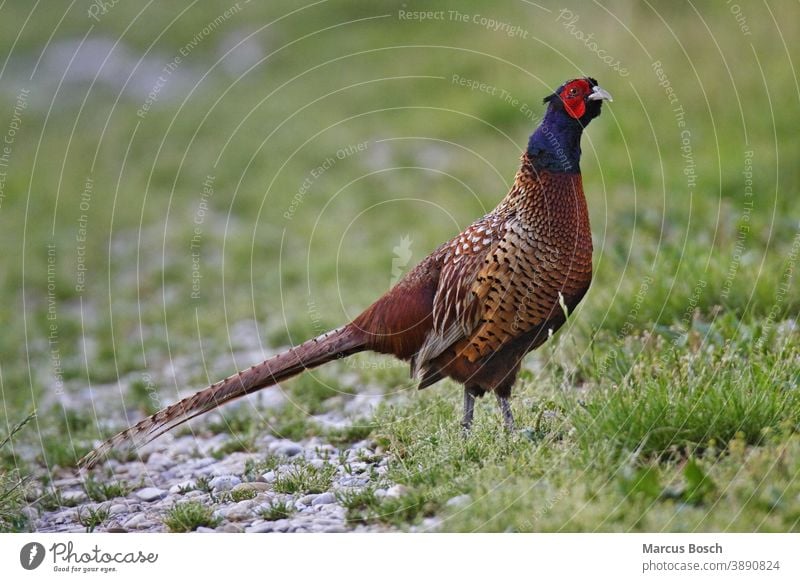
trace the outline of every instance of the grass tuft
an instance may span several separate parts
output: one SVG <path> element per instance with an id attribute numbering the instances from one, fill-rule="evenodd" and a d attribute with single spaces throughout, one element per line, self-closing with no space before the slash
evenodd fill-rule
<path id="1" fill-rule="evenodd" d="M 108 519 L 109 515 L 109 509 L 103 506 L 99 506 L 95 508 L 89 507 L 82 507 L 77 510 L 77 517 L 80 524 L 86 528 L 86 532 L 89 533 L 93 532 L 96 528 Z"/>
<path id="2" fill-rule="evenodd" d="M 312 494 L 324 492 L 328 490 L 332 482 L 333 477 L 336 471 L 335 465 L 330 464 L 326 464 L 319 468 L 317 468 L 304 462 L 295 465 L 288 470 L 277 477 L 274 484 L 274 490 L 279 493 L 300 494 Z"/>
<path id="3" fill-rule="evenodd" d="M 290 517 L 296 511 L 294 507 L 290 502 L 283 500 L 275 500 L 258 512 L 259 517 L 267 521 L 273 521 Z"/>
<path id="4" fill-rule="evenodd" d="M 179 533 L 194 531 L 199 527 L 215 528 L 221 521 L 218 517 L 214 517 L 212 508 L 208 507 L 199 501 L 190 501 L 177 504 L 168 511 L 163 522 L 170 532 Z"/>
<path id="5" fill-rule="evenodd" d="M 0 467 L 0 532 L 15 532 L 24 531 L 27 527 L 27 520 L 20 510 L 25 505 L 24 494 L 24 488 L 25 480 L 20 475 L 14 458 L 11 454 L 8 458 L 4 457 Z M 7 435 L 0 442 L 0 451 L 4 454 L 9 450 L 15 436 L 32 420 L 37 416 L 34 410 L 11 428 Z"/>

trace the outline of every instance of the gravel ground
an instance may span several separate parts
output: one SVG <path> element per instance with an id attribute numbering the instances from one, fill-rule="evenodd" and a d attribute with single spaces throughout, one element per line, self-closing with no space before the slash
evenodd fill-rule
<path id="1" fill-rule="evenodd" d="M 95 479 L 98 483 L 123 481 L 131 488 L 128 494 L 99 503 L 90 501 L 81 476 L 71 476 L 54 480 L 53 485 L 70 506 L 40 514 L 34 522 L 37 532 L 84 532 L 88 528 L 80 521 L 93 511 L 107 512 L 107 517 L 94 531 L 130 531 L 153 532 L 169 531 L 164 522 L 171 508 L 193 499 L 212 509 L 216 523 L 214 528 L 200 527 L 196 531 L 247 532 L 321 532 L 374 531 L 386 528 L 347 524 L 346 509 L 336 501 L 338 493 L 374 487 L 378 496 L 402 495 L 402 487 L 385 481 L 388 459 L 377 453 L 366 440 L 341 450 L 315 437 L 300 443 L 265 435 L 256 442 L 257 453 L 233 452 L 218 460 L 204 453 L 217 449 L 232 437 L 226 434 L 203 439 L 191 435 L 172 438 L 168 435 L 142 452 L 142 461 L 126 462 L 108 461 Z M 281 479 L 305 469 L 333 474 L 329 486 L 317 493 L 308 493 L 302 489 L 293 493 L 280 493 L 275 490 Z M 295 511 L 286 518 L 266 520 L 261 514 L 275 504 L 287 505 Z M 257 471 L 265 459 L 272 459 L 269 470 Z"/>
<path id="2" fill-rule="evenodd" d="M 378 497 L 402 495 L 403 488 L 385 479 L 389 457 L 367 440 L 339 447 L 316 436 L 297 443 L 265 433 L 248 442 L 248 447 L 229 447 L 246 451 L 219 454 L 220 449 L 238 438 L 229 432 L 211 434 L 210 424 L 225 425 L 223 415 L 234 414 L 239 406 L 248 414 L 279 414 L 294 404 L 278 385 L 191 422 L 192 431 L 182 427 L 139 449 L 137 459 L 126 462 L 109 459 L 90 474 L 78 474 L 73 467 L 52 467 L 46 479 L 61 498 L 57 503 L 41 503 L 48 496 L 41 485 L 31 485 L 28 498 L 31 503 L 25 510 L 36 532 L 85 532 L 87 518 L 93 514 L 104 517 L 92 531 L 127 531 L 160 532 L 170 530 L 164 522 L 174 507 L 195 500 L 213 511 L 214 528 L 200 527 L 196 531 L 249 532 L 329 532 L 386 530 L 386 526 L 368 526 L 346 522 L 346 508 L 340 504 L 341 494 L 371 488 Z M 121 397 L 141 374 L 133 374 L 117 383 L 89 388 L 79 382 L 70 385 L 57 397 L 50 391 L 39 404 L 44 411 L 54 407 L 86 414 L 91 410 L 104 415 L 101 423 L 108 434 L 126 425 Z M 329 429 L 346 427 L 356 419 L 361 423 L 370 418 L 383 395 L 365 394 L 362 385 L 356 395 L 342 394 L 328 399 L 324 412 L 307 420 Z M 122 482 L 125 486 L 120 495 L 98 503 L 96 499 L 110 496 L 87 495 L 87 485 L 107 486 Z M 312 487 L 300 485 L 298 489 L 285 485 L 288 477 L 303 471 L 319 478 Z M 168 379 L 181 374 L 181 366 L 174 363 L 153 376 L 160 385 L 169 385 Z M 263 514 L 276 505 L 289 509 L 289 516 L 279 519 L 265 519 Z M 263 352 L 242 350 L 242 361 L 263 359 Z M 33 459 L 36 453 L 32 450 L 22 454 Z M 140 416 L 128 408 L 134 422 Z M 59 508 L 43 512 L 42 505 Z M 238 336 L 257 338 L 254 334 L 242 333 Z"/>

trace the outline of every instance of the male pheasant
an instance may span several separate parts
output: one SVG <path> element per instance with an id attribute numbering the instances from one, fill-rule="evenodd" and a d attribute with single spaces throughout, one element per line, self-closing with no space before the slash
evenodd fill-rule
<path id="1" fill-rule="evenodd" d="M 448 376 L 464 385 L 464 429 L 471 426 L 475 398 L 492 391 L 497 397 L 506 427 L 514 428 L 509 399 L 523 356 L 540 345 L 565 322 L 568 313 L 576 307 L 588 289 L 592 274 L 592 239 L 579 165 L 581 134 L 589 122 L 600 114 L 602 102 L 612 98 L 592 77 L 570 80 L 543 101 L 549 105 L 541 124 L 531 136 L 510 192 L 495 209 L 434 251 L 385 294 L 350 323 L 257 364 L 169 406 L 111 438 L 81 460 L 80 466 L 92 467 L 111 449 L 124 443 L 140 445 L 197 416 L 237 398 L 275 384 L 308 369 L 368 349 L 410 361 L 412 376 L 418 379 L 420 390 Z"/>

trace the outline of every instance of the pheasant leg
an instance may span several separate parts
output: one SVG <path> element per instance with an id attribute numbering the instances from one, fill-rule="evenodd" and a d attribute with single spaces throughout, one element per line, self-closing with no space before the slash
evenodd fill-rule
<path id="1" fill-rule="evenodd" d="M 474 394 L 470 390 L 469 388 L 464 388 L 464 416 L 461 424 L 462 428 L 465 433 L 469 431 L 471 427 L 473 419 L 475 398 Z"/>
<path id="2" fill-rule="evenodd" d="M 506 430 L 510 431 L 514 431 L 514 421 L 508 397 L 503 397 L 497 394 L 497 400 L 500 407 L 504 423 Z"/>

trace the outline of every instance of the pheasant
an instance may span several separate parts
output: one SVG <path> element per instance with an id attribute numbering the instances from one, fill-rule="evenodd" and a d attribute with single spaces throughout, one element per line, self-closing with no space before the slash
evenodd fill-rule
<path id="1" fill-rule="evenodd" d="M 387 292 L 350 323 L 312 339 L 227 378 L 165 408 L 108 440 L 78 462 L 81 467 L 91 468 L 113 448 L 125 444 L 140 446 L 183 423 L 233 400 L 278 383 L 309 369 L 365 350 L 391 355 L 410 363 L 412 377 L 418 379 L 420 390 L 448 377 L 464 386 L 463 428 L 468 431 L 472 423 L 475 398 L 493 391 L 498 401 L 505 426 L 511 431 L 514 422 L 509 400 L 523 357 L 548 339 L 563 323 L 588 290 L 592 276 L 592 240 L 580 169 L 580 139 L 585 126 L 601 112 L 602 101 L 613 99 L 592 77 L 570 80 L 544 99 L 548 109 L 540 125 L 531 136 L 510 192 L 493 211 L 482 217 L 457 236 L 436 249 Z"/>

